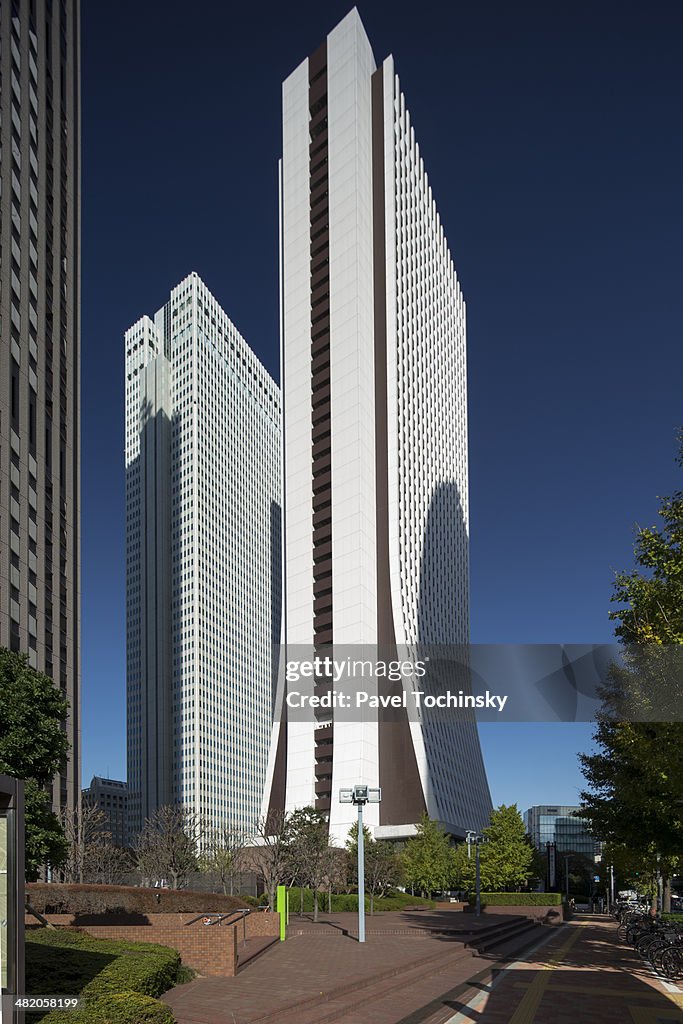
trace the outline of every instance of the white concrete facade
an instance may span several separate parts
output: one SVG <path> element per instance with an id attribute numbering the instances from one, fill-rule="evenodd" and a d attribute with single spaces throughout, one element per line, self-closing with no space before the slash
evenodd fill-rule
<path id="1" fill-rule="evenodd" d="M 259 814 L 272 722 L 272 644 L 279 640 L 281 588 L 281 462 L 279 389 L 201 280 L 193 273 L 173 290 L 168 303 L 151 320 L 145 316 L 126 333 L 127 649 L 129 818 L 132 835 L 156 806 L 176 802 L 197 812 L 213 827 L 231 826 L 248 831 Z"/>
<path id="2" fill-rule="evenodd" d="M 422 644 L 467 644 L 469 627 L 467 419 L 465 305 L 391 57 L 378 70 L 358 12 L 354 8 L 327 36 L 325 48 L 301 63 L 283 84 L 283 154 L 281 166 L 281 283 L 285 525 L 285 639 L 287 646 L 316 645 L 315 526 L 316 449 L 314 432 L 316 375 L 324 357 L 316 354 L 315 315 L 321 301 L 313 238 L 323 210 L 320 180 L 314 170 L 326 155 L 329 282 L 329 342 L 332 641 L 335 646 L 371 646 L 387 642 L 378 625 L 389 603 L 393 643 L 413 649 Z M 288 722 L 286 764 L 275 764 L 280 725 L 274 727 L 266 800 L 279 770 L 286 772 L 285 806 L 289 810 L 316 803 L 329 814 L 330 835 L 343 844 L 355 817 L 354 807 L 338 803 L 338 790 L 360 782 L 381 785 L 381 729 L 377 721 L 334 721 L 330 795 L 320 800 L 321 765 L 316 763 L 316 729 L 329 731 L 332 717 L 318 716 L 316 723 Z M 454 727 L 424 719 L 407 724 L 423 808 L 454 831 L 486 825 L 491 804 L 475 723 Z M 378 835 L 411 835 L 416 821 L 387 821 L 379 805 L 368 805 L 365 819 Z M 389 536 L 386 580 L 377 547 L 383 530 Z M 380 500 L 378 468 L 387 462 L 388 494 Z M 377 405 L 380 393 L 386 396 L 386 425 Z M 384 265 L 377 265 L 380 244 L 384 252 Z M 386 346 L 386 367 L 378 357 Z M 381 88 L 381 107 L 374 102 Z"/>
<path id="3" fill-rule="evenodd" d="M 409 649 L 427 645 L 457 646 L 469 643 L 469 533 L 466 335 L 466 306 L 392 58 L 383 63 L 385 201 L 388 445 L 390 575 L 396 643 Z M 421 721 L 411 723 L 414 747 L 429 815 L 451 825 L 481 827 L 487 823 L 491 805 L 476 725 L 425 712 Z"/>

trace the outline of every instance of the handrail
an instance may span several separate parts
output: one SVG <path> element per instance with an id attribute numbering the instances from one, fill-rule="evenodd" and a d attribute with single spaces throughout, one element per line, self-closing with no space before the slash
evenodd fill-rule
<path id="1" fill-rule="evenodd" d="M 50 922 L 42 915 L 32 907 L 28 899 L 28 894 L 26 894 L 25 905 L 25 913 L 31 915 L 37 919 L 42 926 L 51 929 L 55 929 L 55 925 Z"/>
<path id="2" fill-rule="evenodd" d="M 234 911 L 223 914 L 200 914 L 195 918 L 185 923 L 186 927 L 201 920 L 205 925 L 210 926 L 217 924 L 221 924 L 225 919 L 234 918 L 237 920 L 246 918 L 251 912 L 251 908 L 241 908 Z"/>

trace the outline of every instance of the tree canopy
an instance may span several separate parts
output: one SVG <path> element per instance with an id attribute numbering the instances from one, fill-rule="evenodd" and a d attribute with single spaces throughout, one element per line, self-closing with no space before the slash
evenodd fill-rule
<path id="1" fill-rule="evenodd" d="M 417 827 L 416 835 L 407 841 L 403 857 L 403 871 L 407 883 L 422 892 L 428 893 L 448 889 L 453 879 L 455 866 L 454 851 L 448 836 L 437 822 L 432 820 L 424 813 Z"/>
<path id="2" fill-rule="evenodd" d="M 26 875 L 29 880 L 37 878 L 41 866 L 47 863 L 55 867 L 61 866 L 66 858 L 68 845 L 58 819 L 52 810 L 46 789 L 57 772 L 65 770 L 69 745 L 63 727 L 69 708 L 67 700 L 49 678 L 31 667 L 25 655 L 0 648 L 0 772 L 25 780 L 25 843 Z"/>
<path id="3" fill-rule="evenodd" d="M 318 891 L 327 879 L 332 869 L 327 822 L 323 814 L 310 806 L 295 810 L 289 818 L 288 839 L 289 855 L 292 873 L 302 887 L 309 887 L 313 890 L 314 910 L 314 921 L 318 921 Z"/>
<path id="4" fill-rule="evenodd" d="M 487 892 L 497 892 L 520 889 L 526 884 L 533 871 L 534 855 L 533 849 L 528 840 L 522 818 L 517 806 L 513 805 L 503 805 L 491 811 L 490 825 L 483 831 L 482 841 L 479 848 L 481 889 Z M 476 861 L 474 849 L 467 850 L 466 844 L 461 844 L 456 853 L 456 878 L 460 887 L 470 892 L 475 890 Z"/>
<path id="5" fill-rule="evenodd" d="M 646 872 L 657 859 L 663 872 L 670 871 L 683 847 L 683 722 L 674 720 L 681 717 L 681 695 L 677 669 L 681 653 L 677 648 L 683 641 L 683 493 L 679 491 L 660 500 L 660 527 L 637 528 L 634 552 L 636 569 L 616 574 L 612 601 L 624 606 L 609 613 L 618 624 L 614 632 L 625 646 L 624 665 L 614 667 L 602 692 L 603 708 L 595 733 L 596 753 L 579 757 L 588 788 L 582 794 L 582 816 L 590 820 L 593 833 L 610 844 L 614 855 L 621 848 L 633 874 L 633 858 L 638 859 Z M 683 467 L 683 433 L 677 463 Z"/>

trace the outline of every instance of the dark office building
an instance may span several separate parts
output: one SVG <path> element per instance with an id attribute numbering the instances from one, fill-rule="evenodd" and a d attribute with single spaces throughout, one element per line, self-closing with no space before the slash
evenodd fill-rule
<path id="1" fill-rule="evenodd" d="M 102 828 L 111 833 L 112 843 L 116 846 L 125 847 L 127 842 L 127 800 L 128 788 L 126 782 L 94 776 L 91 781 L 90 787 L 82 791 L 83 803 L 87 806 L 94 807 L 103 813 L 105 821 Z"/>
<path id="2" fill-rule="evenodd" d="M 67 727 L 71 750 L 67 771 L 53 786 L 53 806 L 74 806 L 79 792 L 80 716 L 80 415 L 79 411 L 80 367 L 80 131 L 79 0 L 0 0 L 0 645 L 26 653 L 32 666 L 49 675 L 71 703 Z"/>

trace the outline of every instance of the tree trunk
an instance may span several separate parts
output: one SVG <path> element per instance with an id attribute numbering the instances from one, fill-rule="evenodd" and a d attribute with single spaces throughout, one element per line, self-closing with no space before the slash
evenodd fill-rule
<path id="1" fill-rule="evenodd" d="M 374 912 L 374 892 L 371 891 L 370 896 L 370 916 L 373 916 Z"/>
<path id="2" fill-rule="evenodd" d="M 331 915 L 332 913 L 332 889 L 331 884 L 328 888 L 328 914 Z"/>
<path id="3" fill-rule="evenodd" d="M 667 913 L 671 913 L 671 883 L 669 878 L 663 876 L 663 912 Z"/>
<path id="4" fill-rule="evenodd" d="M 317 887 L 314 887 L 313 892 L 313 920 L 315 924 L 318 920 L 318 892 Z"/>
<path id="5" fill-rule="evenodd" d="M 300 916 L 303 917 L 304 911 L 304 895 L 303 886 L 300 886 Z"/>

